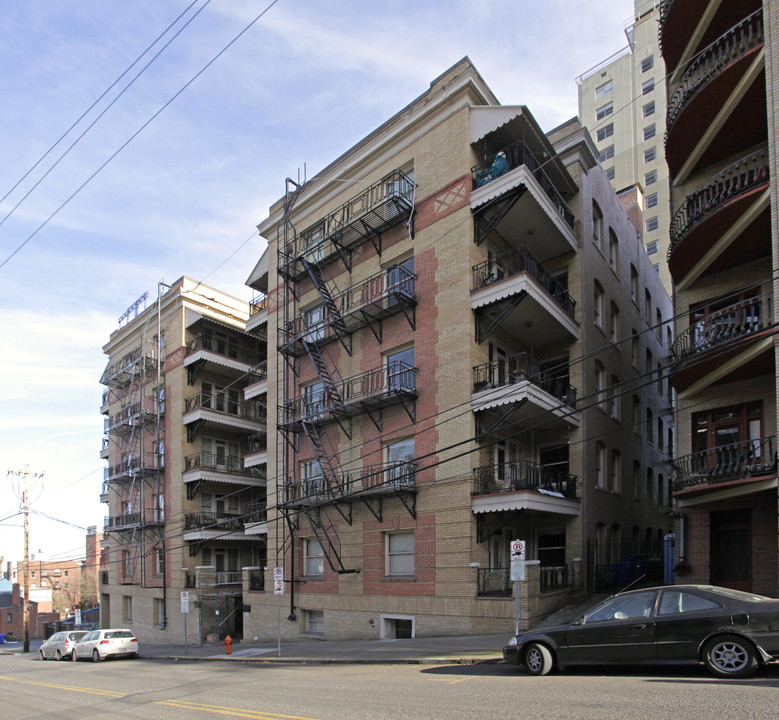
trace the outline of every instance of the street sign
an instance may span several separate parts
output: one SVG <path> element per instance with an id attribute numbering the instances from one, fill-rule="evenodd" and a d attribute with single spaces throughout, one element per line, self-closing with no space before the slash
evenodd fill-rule
<path id="1" fill-rule="evenodd" d="M 283 567 L 274 567 L 273 573 L 274 581 L 274 595 L 284 595 L 284 571 Z"/>
<path id="2" fill-rule="evenodd" d="M 81 609 L 76 607 L 75 612 L 75 626 L 80 626 L 82 622 Z"/>
<path id="3" fill-rule="evenodd" d="M 512 558 L 510 566 L 510 579 L 514 582 L 525 581 L 526 577 L 526 565 L 525 561 Z"/>
<path id="4" fill-rule="evenodd" d="M 189 600 L 189 592 L 187 591 L 182 591 L 180 594 L 180 599 L 182 603 L 184 602 L 188 602 Z"/>
<path id="5" fill-rule="evenodd" d="M 522 561 L 526 560 L 526 544 L 524 540 L 516 540 L 511 541 L 511 560 L 520 560 Z"/>
<path id="6" fill-rule="evenodd" d="M 180 593 L 181 609 L 181 613 L 186 614 L 189 612 L 189 591 L 183 591 Z"/>

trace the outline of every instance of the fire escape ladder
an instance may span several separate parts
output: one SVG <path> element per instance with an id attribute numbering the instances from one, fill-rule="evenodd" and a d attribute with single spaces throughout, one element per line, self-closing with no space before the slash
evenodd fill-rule
<path id="1" fill-rule="evenodd" d="M 323 299 L 326 310 L 326 315 L 328 324 L 336 335 L 346 351 L 351 357 L 352 349 L 351 334 L 348 332 L 338 305 L 334 299 L 322 275 L 321 269 L 318 264 L 309 262 L 304 256 L 302 262 L 315 288 Z"/>
<path id="2" fill-rule="evenodd" d="M 526 190 L 526 186 L 522 185 L 506 197 L 497 201 L 494 201 L 478 212 L 475 217 L 475 241 L 478 246 L 484 241 L 522 196 Z M 486 217 L 486 211 L 493 207 L 497 207 L 496 212 L 489 218 Z"/>
<path id="3" fill-rule="evenodd" d="M 311 507 L 304 511 L 314 534 L 323 549 L 323 553 L 331 569 L 338 574 L 357 573 L 358 569 L 348 569 L 344 566 L 340 554 L 340 539 L 336 530 L 329 518 L 325 509 L 321 507 Z"/>
<path id="4" fill-rule="evenodd" d="M 519 304 L 528 294 L 526 290 L 522 290 L 503 304 L 503 308 L 497 313 L 488 326 L 484 329 L 481 319 L 481 313 L 476 315 L 476 342 L 480 344 L 486 340 L 497 328 L 508 315 L 510 315 Z"/>
<path id="5" fill-rule="evenodd" d="M 206 363 L 206 359 L 199 359 L 187 367 L 187 384 L 190 386 L 194 385 L 201 373 Z"/>
<path id="6" fill-rule="evenodd" d="M 337 497 L 343 494 L 343 488 L 338 474 L 333 465 L 331 457 L 327 452 L 322 441 L 318 428 L 315 424 L 304 421 L 301 424 L 306 435 L 320 465 L 326 484 L 326 494 Z"/>

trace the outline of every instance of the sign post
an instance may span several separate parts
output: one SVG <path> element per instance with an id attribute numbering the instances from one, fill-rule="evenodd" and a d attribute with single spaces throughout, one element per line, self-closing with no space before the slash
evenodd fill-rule
<path id="1" fill-rule="evenodd" d="M 184 625 L 185 647 L 185 653 L 188 653 L 188 646 L 187 623 L 187 616 L 189 612 L 189 591 L 182 591 L 180 595 L 181 605 L 181 611 L 184 617 Z"/>
<path id="2" fill-rule="evenodd" d="M 284 571 L 283 567 L 274 567 L 273 573 L 274 585 L 274 593 L 277 599 L 277 648 L 278 656 L 281 657 L 281 624 L 280 605 L 281 597 L 284 593 Z"/>
<path id="3" fill-rule="evenodd" d="M 511 567 L 510 571 L 511 575 L 511 579 L 514 583 L 515 609 L 515 635 L 519 635 L 519 583 L 526 580 L 525 568 L 526 552 L 526 544 L 524 540 L 511 540 Z"/>

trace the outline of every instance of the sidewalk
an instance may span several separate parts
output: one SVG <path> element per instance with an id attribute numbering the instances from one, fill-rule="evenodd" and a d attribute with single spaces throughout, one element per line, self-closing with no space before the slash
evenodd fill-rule
<path id="1" fill-rule="evenodd" d="M 192 645 L 187 648 L 181 645 L 153 645 L 141 642 L 141 654 L 142 658 L 181 661 L 221 661 L 249 663 L 321 664 L 350 663 L 468 664 L 502 662 L 502 649 L 512 635 L 508 633 L 390 640 L 355 640 L 347 641 L 307 639 L 282 641 L 280 656 L 276 642 L 246 643 L 233 644 L 232 654 L 226 655 L 223 644 L 210 644 Z M 566 606 L 540 621 L 536 626 L 544 626 L 562 624 L 576 618 L 585 610 L 600 600 L 602 596 L 593 596 L 581 604 Z M 0 654 L 22 654 L 22 642 L 0 645 Z M 30 657 L 36 658 L 40 640 L 30 641 Z"/>

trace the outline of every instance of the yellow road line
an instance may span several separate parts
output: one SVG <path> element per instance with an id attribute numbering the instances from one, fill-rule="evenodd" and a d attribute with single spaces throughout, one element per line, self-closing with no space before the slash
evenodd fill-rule
<path id="1" fill-rule="evenodd" d="M 55 689 L 68 690 L 94 694 L 117 698 L 124 697 L 126 693 L 122 693 L 114 691 L 93 689 L 82 687 L 52 683 L 24 680 L 10 676 L 0 676 L 0 680 L 4 680 L 12 682 Z"/>
<path id="2" fill-rule="evenodd" d="M 198 710 L 220 714 L 230 714 L 242 717 L 258 718 L 262 720 L 316 720 L 318 719 L 301 716 L 297 716 L 271 713 L 263 711 L 257 711 L 198 703 L 186 701 L 172 700 L 168 701 L 157 701 L 156 704 L 170 705 L 187 709 Z"/>

